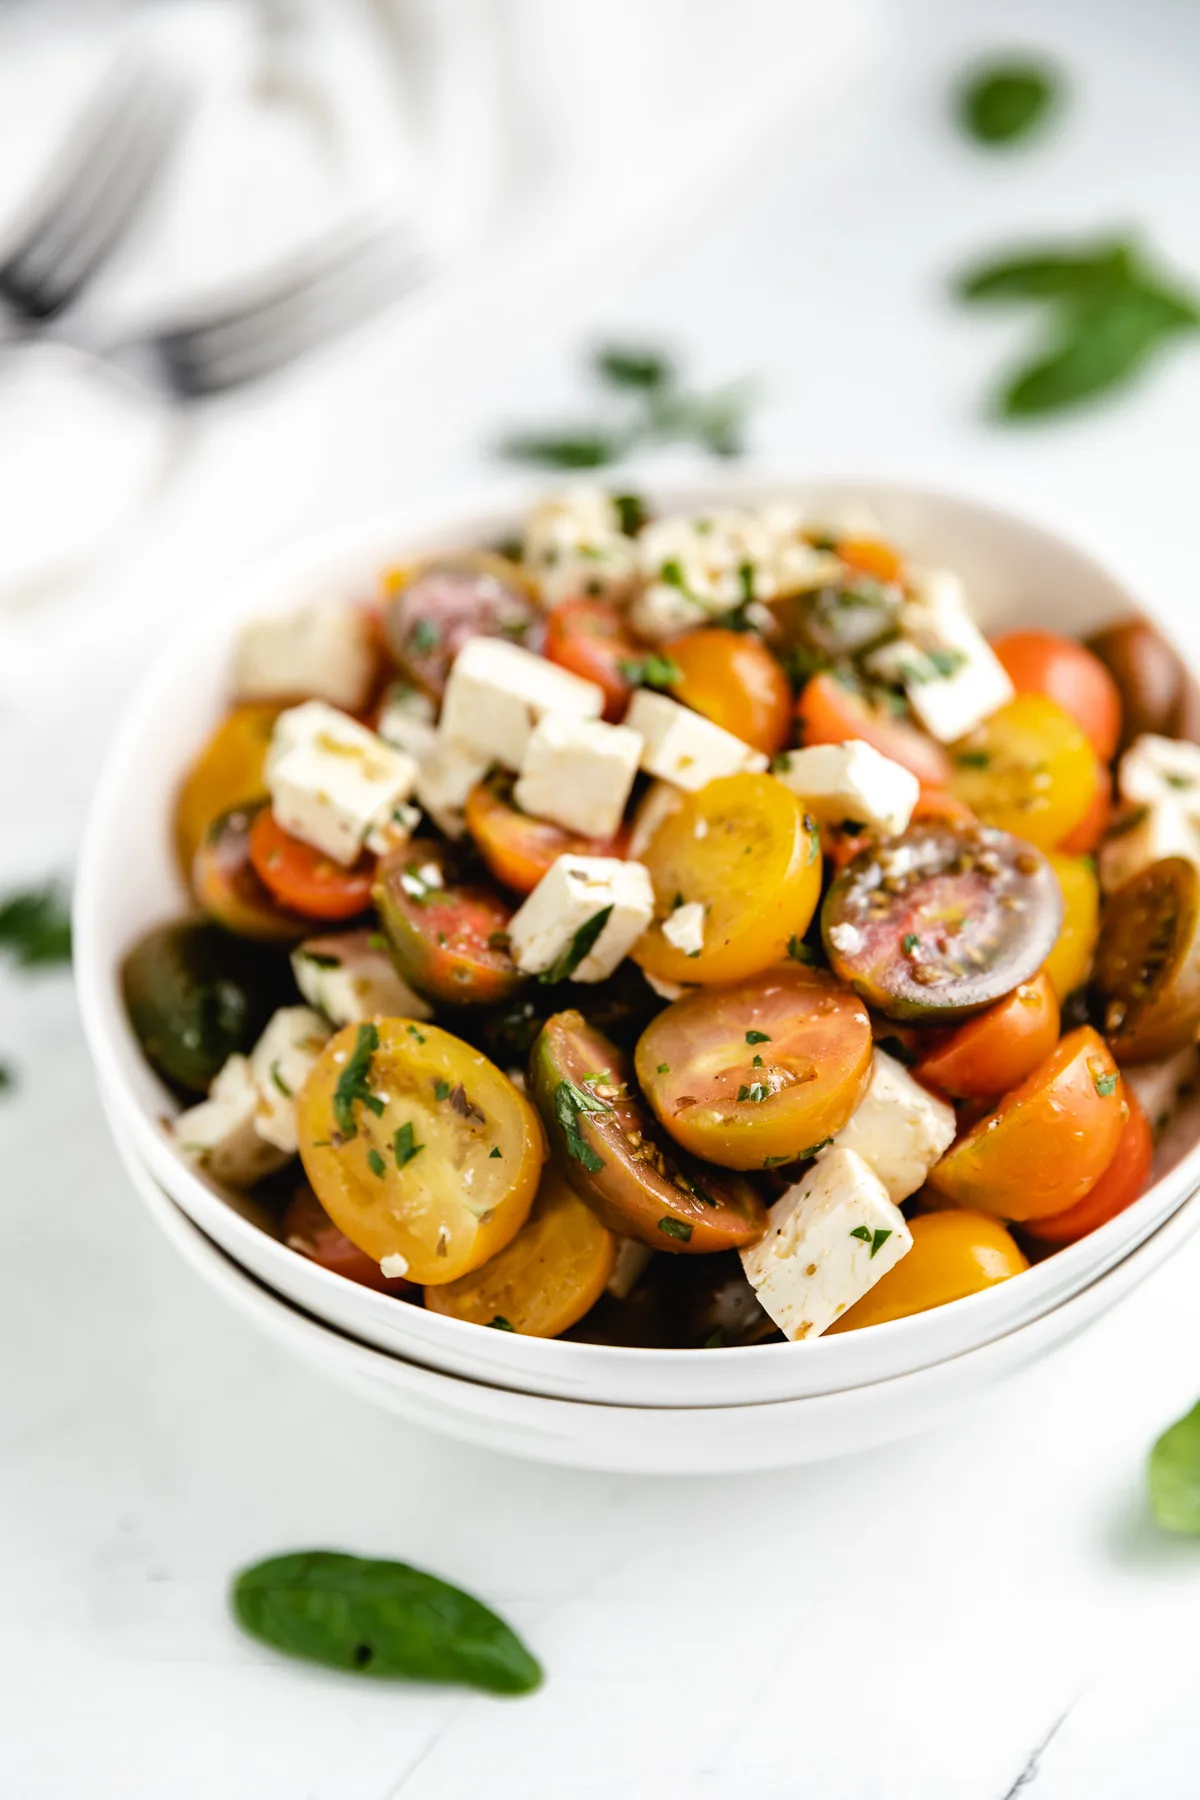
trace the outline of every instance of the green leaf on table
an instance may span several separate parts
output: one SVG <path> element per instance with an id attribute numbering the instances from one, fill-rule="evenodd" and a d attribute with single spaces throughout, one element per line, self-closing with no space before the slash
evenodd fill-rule
<path id="1" fill-rule="evenodd" d="M 675 379 L 675 370 L 670 358 L 660 351 L 634 346 L 606 346 L 595 353 L 593 364 L 596 374 L 609 385 L 619 388 L 643 391 L 663 388 L 672 385 Z"/>
<path id="2" fill-rule="evenodd" d="M 1012 301 L 1077 297 L 1136 279 L 1134 250 L 1128 240 L 1114 240 L 1078 250 L 1040 247 L 1010 251 L 969 268 L 959 276 L 955 287 L 960 298 L 969 301 Z"/>
<path id="3" fill-rule="evenodd" d="M 970 74 L 958 92 L 958 116 L 965 131 L 978 142 L 990 146 L 1014 143 L 1029 136 L 1046 122 L 1059 97 L 1060 83 L 1054 71 L 1043 62 L 1026 58 L 992 62 Z"/>
<path id="4" fill-rule="evenodd" d="M 583 429 L 572 433 L 532 433 L 511 435 L 500 443 L 499 454 L 508 460 L 559 470 L 579 470 L 600 467 L 618 461 L 625 453 L 628 444 L 619 434 L 598 429 Z"/>
<path id="5" fill-rule="evenodd" d="M 1155 1519 L 1164 1529 L 1181 1534 L 1200 1535 L 1200 1407 L 1199 1403 L 1162 1433 L 1151 1451 L 1148 1467 L 1149 1498 Z"/>
<path id="6" fill-rule="evenodd" d="M 15 1086 L 15 1078 L 11 1068 L 7 1065 L 0 1062 L 0 1095 L 12 1090 Z"/>
<path id="7" fill-rule="evenodd" d="M 1001 389 L 998 402 L 1000 413 L 1007 418 L 1027 418 L 1063 410 L 1126 384 L 1151 357 L 1178 334 L 1196 328 L 1197 318 L 1188 303 L 1168 294 L 1132 287 L 1075 307 L 1061 319 L 1056 342 L 1046 355 L 1017 371 Z"/>
<path id="8" fill-rule="evenodd" d="M 364 1559 L 334 1551 L 314 1550 L 273 1557 L 239 1573 L 231 1597 L 236 1620 L 249 1634 L 285 1654 L 332 1668 L 371 1676 L 458 1683 L 502 1694 L 527 1693 L 539 1685 L 543 1674 L 534 1656 L 500 1617 L 464 1591 L 402 1562 Z"/>
<path id="9" fill-rule="evenodd" d="M 19 966 L 30 967 L 69 963 L 71 959 L 71 926 L 68 900 L 57 885 L 49 883 L 42 887 L 15 893 L 0 901 L 0 951 L 7 951 Z"/>

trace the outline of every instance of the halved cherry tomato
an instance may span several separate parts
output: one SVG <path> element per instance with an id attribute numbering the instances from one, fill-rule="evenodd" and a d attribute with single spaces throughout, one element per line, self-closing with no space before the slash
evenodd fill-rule
<path id="1" fill-rule="evenodd" d="M 1112 1160 L 1089 1192 L 1073 1206 L 1062 1212 L 1027 1221 L 1023 1228 L 1028 1235 L 1040 1242 L 1059 1246 L 1077 1241 L 1123 1211 L 1144 1192 L 1153 1160 L 1153 1136 L 1146 1114 L 1132 1089 L 1122 1081 L 1121 1088 L 1129 1110 L 1129 1115 Z"/>
<path id="2" fill-rule="evenodd" d="M 380 1292 L 400 1297 L 418 1293 L 415 1284 L 405 1278 L 385 1278 L 378 1263 L 361 1250 L 335 1225 L 318 1200 L 310 1185 L 305 1181 L 298 1186 L 282 1222 L 283 1240 L 288 1247 L 334 1273 Z"/>
<path id="3" fill-rule="evenodd" d="M 587 597 L 566 600 L 549 610 L 546 623 L 545 655 L 549 660 L 602 687 L 605 695 L 604 718 L 614 723 L 622 718 L 634 687 L 622 666 L 636 661 L 640 653 L 628 633 L 622 613 L 611 601 Z"/>
<path id="4" fill-rule="evenodd" d="M 236 935 L 264 942 L 284 943 L 297 940 L 310 932 L 311 919 L 285 908 L 262 882 L 250 860 L 250 837 L 257 818 L 267 809 L 265 801 L 235 807 L 211 820 L 195 856 L 192 871 L 192 890 L 203 912 Z"/>
<path id="5" fill-rule="evenodd" d="M 467 640 L 479 635 L 503 637 L 532 649 L 540 647 L 541 619 L 530 581 L 519 565 L 491 552 L 465 552 L 443 556 L 394 570 L 385 579 L 384 628 L 388 647 L 399 668 L 435 698 L 441 699 L 453 660 Z"/>
<path id="6" fill-rule="evenodd" d="M 1116 622 L 1087 639 L 1088 649 L 1104 664 L 1114 681 L 1121 701 L 1121 728 L 1118 748 L 1122 750 L 1141 734 L 1151 733 L 1173 737 L 1189 737 L 1194 709 L 1194 688 L 1182 662 L 1170 644 L 1148 621 L 1135 616 Z"/>
<path id="7" fill-rule="evenodd" d="M 647 930 L 631 954 L 645 971 L 660 979 L 691 984 L 728 983 L 759 972 L 784 958 L 790 938 L 802 936 L 812 917 L 820 894 L 821 860 L 817 831 L 796 796 L 774 776 L 746 773 L 713 780 L 698 792 L 683 795 L 682 804 L 662 822 L 642 856 L 654 884 L 657 923 Z M 700 902 L 706 907 L 703 949 L 694 957 L 670 944 L 660 926 L 680 902 Z"/>
<path id="8" fill-rule="evenodd" d="M 255 703 L 237 706 L 218 724 L 189 768 L 177 796 L 175 811 L 175 840 L 181 868 L 189 874 L 206 829 L 219 814 L 266 797 L 265 762 L 279 705 Z"/>
<path id="9" fill-rule="evenodd" d="M 1059 1038 L 1059 1007 L 1052 984 L 1044 971 L 1016 987 L 1008 996 L 964 1024 L 919 1064 L 914 1073 L 922 1081 L 955 1098 L 989 1098 L 1008 1092 L 1045 1060 Z"/>
<path id="10" fill-rule="evenodd" d="M 727 988 L 699 991 L 667 1007 L 650 1024 L 638 1043 L 634 1062 L 640 1087 L 663 1127 L 689 1151 L 723 1166 L 744 1169 L 770 1167 L 806 1155 L 842 1128 L 858 1104 L 869 1080 L 873 1050 L 870 1023 L 860 1000 L 824 972 L 788 964 Z"/>
<path id="11" fill-rule="evenodd" d="M 1049 865 L 1035 849 L 1006 833 L 983 827 L 963 828 L 931 822 L 910 826 L 902 836 L 859 854 L 837 877 L 826 895 L 821 917 L 822 937 L 834 971 L 876 1009 L 894 1017 L 945 1023 L 981 1010 L 1035 975 L 1058 936 L 1062 910 L 1061 896 Z"/>
<path id="12" fill-rule="evenodd" d="M 1112 810 L 1111 785 L 1107 769 L 1098 766 L 1094 799 L 1088 811 L 1081 820 L 1061 841 L 1058 848 L 1067 855 L 1082 856 L 1091 854 L 1106 834 Z"/>
<path id="13" fill-rule="evenodd" d="M 414 839 L 408 847 L 381 860 L 372 893 L 399 972 L 420 992 L 449 1004 L 495 1004 L 508 999 L 523 979 L 509 952 L 507 931 L 514 909 L 493 890 L 457 882 L 454 858 L 445 845 Z"/>
<path id="14" fill-rule="evenodd" d="M 847 566 L 884 584 L 901 583 L 904 575 L 904 563 L 898 552 L 886 542 L 867 538 L 847 538 L 837 541 L 836 554 Z"/>
<path id="15" fill-rule="evenodd" d="M 1042 1064 L 952 1146 L 930 1174 L 929 1185 L 958 1205 L 1010 1220 L 1023 1221 L 1059 1212 L 1084 1197 L 1113 1158 L 1128 1115 L 1117 1066 L 1104 1040 L 1087 1025 L 1065 1036 Z"/>
<path id="16" fill-rule="evenodd" d="M 1121 697 L 1113 677 L 1098 656 L 1077 641 L 1049 631 L 1027 630 L 1010 632 L 992 641 L 992 647 L 1018 694 L 1040 694 L 1052 699 L 1079 724 L 1101 760 L 1108 763 L 1115 752 L 1121 729 Z"/>
<path id="17" fill-rule="evenodd" d="M 616 1258 L 616 1239 L 552 1165 L 545 1170 L 528 1219 L 510 1243 L 477 1270 L 451 1283 L 429 1288 L 426 1309 L 473 1323 L 550 1339 L 567 1330 L 587 1313 L 604 1292 Z"/>
<path id="18" fill-rule="evenodd" d="M 783 669 L 759 638 L 752 633 L 715 628 L 692 632 L 671 641 L 668 653 L 682 677 L 671 689 L 673 696 L 760 751 L 772 756 L 788 743 L 792 709 L 791 688 Z"/>
<path id="19" fill-rule="evenodd" d="M 474 788 L 467 800 L 465 815 L 466 827 L 489 870 L 506 886 L 522 894 L 530 894 L 560 855 L 622 857 L 628 833 L 623 829 L 611 840 L 590 839 L 521 811 L 512 800 L 513 777 L 498 772 Z"/>
<path id="20" fill-rule="evenodd" d="M 1200 1021 L 1200 871 L 1183 857 L 1169 857 L 1146 867 L 1109 896 L 1104 905 L 1093 973 L 1095 990 L 1102 1008 L 1105 1034 L 1122 1061 L 1135 1062 L 1167 1057 L 1195 1040 Z"/>
<path id="21" fill-rule="evenodd" d="M 826 1331 L 826 1336 L 881 1324 L 947 1304 L 985 1290 L 1028 1269 L 1028 1261 L 1011 1235 L 998 1220 L 977 1212 L 957 1210 L 924 1212 L 909 1221 L 913 1242 L 908 1254 Z"/>
<path id="22" fill-rule="evenodd" d="M 307 843 L 291 835 L 278 824 L 270 807 L 264 807 L 256 816 L 249 837 L 249 855 L 255 872 L 278 901 L 295 911 L 316 919 L 334 921 L 354 918 L 369 907 L 377 858 L 365 851 L 351 869 L 344 868 Z"/>
<path id="23" fill-rule="evenodd" d="M 766 1208 L 757 1193 L 741 1176 L 695 1161 L 663 1135 L 633 1087 L 630 1059 L 573 1009 L 552 1016 L 535 1043 L 530 1065 L 531 1089 L 549 1133 L 552 1151 L 561 1172 L 615 1234 L 636 1238 L 661 1251 L 692 1254 L 739 1248 L 759 1240 L 766 1227 Z"/>
<path id="24" fill-rule="evenodd" d="M 947 756 L 940 746 L 910 723 L 878 712 L 827 672 L 812 677 L 801 691 L 796 708 L 801 744 L 836 744 L 859 738 L 915 774 L 923 784 L 937 789 L 949 786 L 952 774 Z"/>
<path id="25" fill-rule="evenodd" d="M 535 1110 L 509 1079 L 479 1053 L 435 1025 L 398 1018 L 387 1018 L 345 1027 L 328 1040 L 296 1103 L 299 1146 L 305 1171 L 322 1206 L 347 1237 L 377 1263 L 399 1256 L 409 1279 L 428 1286 L 450 1282 L 480 1266 L 514 1238 L 529 1213 L 545 1156 L 545 1139 Z"/>
<path id="26" fill-rule="evenodd" d="M 1040 694 L 1019 694 L 954 746 L 953 791 L 985 822 L 1011 832 L 1044 849 L 1054 848 L 1080 824 L 1094 804 L 1100 771 L 1094 751 L 1080 726 L 1054 701 Z"/>
<path id="27" fill-rule="evenodd" d="M 1088 977 L 1099 932 L 1100 908 L 1100 891 L 1094 866 L 1089 859 L 1052 851 L 1047 857 L 1062 893 L 1064 908 L 1062 927 L 1044 965 L 1060 1003 L 1084 984 Z"/>

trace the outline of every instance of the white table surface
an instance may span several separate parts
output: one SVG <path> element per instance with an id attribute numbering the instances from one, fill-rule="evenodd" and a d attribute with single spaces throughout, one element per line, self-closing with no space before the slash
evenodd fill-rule
<path id="1" fill-rule="evenodd" d="M 683 1481 L 578 1476 L 470 1452 L 379 1415 L 296 1369 L 195 1282 L 140 1213 L 105 1135 L 65 977 L 0 978 L 0 1059 L 20 1065 L 21 1087 L 0 1105 L 0 1792 L 17 1800 L 353 1800 L 632 1796 L 639 1800 L 1004 1800 L 1033 1781 L 1038 1800 L 1194 1796 L 1200 1789 L 1200 1720 L 1193 1695 L 1200 1550 L 1156 1535 L 1145 1518 L 1142 1466 L 1153 1435 L 1200 1393 L 1200 1240 L 1083 1339 L 955 1424 L 914 1442 L 798 1473 Z M 976 400 L 1022 327 L 961 317 L 944 299 L 944 274 L 966 255 L 1033 232 L 1135 220 L 1181 265 L 1200 270 L 1194 172 L 1200 161 L 1200 22 L 1185 4 L 976 5 L 897 0 L 868 12 L 850 69 L 706 194 L 679 203 L 652 242 L 606 223 L 569 268 L 529 241 L 431 303 L 400 311 L 292 378 L 205 417 L 175 478 L 125 543 L 72 588 L 0 615 L 0 888 L 70 866 L 100 752 L 140 671 L 194 599 L 252 553 L 306 528 L 477 479 L 497 431 L 572 407 L 580 342 L 618 328 L 675 339 L 705 379 L 759 372 L 766 392 L 754 446 L 775 461 L 942 476 L 1081 527 L 1194 635 L 1200 354 L 1190 349 L 1121 405 L 1039 431 L 1004 432 L 980 422 Z M 547 1687 L 522 1703 L 353 1682 L 281 1664 L 238 1637 L 224 1611 L 230 1572 L 255 1556 L 316 1543 L 400 1556 L 444 1573 L 499 1605 L 545 1659 Z M 990 161 L 957 142 L 939 111 L 946 76 L 965 49 L 999 40 L 1059 45 L 1077 86 L 1069 130 L 1040 154 Z"/>

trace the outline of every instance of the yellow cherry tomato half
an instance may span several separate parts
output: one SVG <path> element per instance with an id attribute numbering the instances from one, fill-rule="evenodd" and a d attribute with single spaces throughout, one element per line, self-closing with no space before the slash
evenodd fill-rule
<path id="1" fill-rule="evenodd" d="M 671 641 L 668 652 L 681 677 L 671 688 L 673 696 L 762 752 L 772 755 L 784 748 L 791 732 L 792 688 L 780 664 L 755 634 L 720 628 L 695 631 Z"/>
<path id="2" fill-rule="evenodd" d="M 1084 1196 L 1112 1160 L 1129 1114 L 1117 1066 L 1106 1044 L 1094 1029 L 1085 1026 L 1064 1036 L 1042 1064 L 956 1142 L 931 1172 L 928 1185 L 957 1205 L 1003 1219 L 1019 1221 L 1061 1212 Z"/>
<path id="3" fill-rule="evenodd" d="M 197 851 L 211 822 L 224 812 L 266 796 L 265 763 L 275 721 L 281 709 L 276 704 L 255 703 L 236 706 L 213 731 L 186 774 L 176 800 L 174 830 L 177 853 L 184 872 L 190 874 Z"/>
<path id="4" fill-rule="evenodd" d="M 1054 848 L 1078 826 L 1093 805 L 1102 772 L 1090 742 L 1079 724 L 1056 702 L 1041 694 L 1023 693 L 996 711 L 953 749 L 952 789 L 984 822 L 1010 832 L 1043 849 Z"/>
<path id="5" fill-rule="evenodd" d="M 302 1089 L 297 1108 L 299 1147 L 307 1178 L 334 1225 L 376 1262 L 398 1257 L 388 1272 L 428 1286 L 451 1282 L 480 1267 L 514 1238 L 529 1214 L 546 1154 L 544 1135 L 535 1109 L 498 1068 L 459 1039 L 431 1024 L 397 1017 L 348 1025 L 330 1039 Z"/>
<path id="6" fill-rule="evenodd" d="M 1090 971 L 1100 927 L 1100 891 L 1094 866 L 1089 858 L 1051 852 L 1047 857 L 1062 893 L 1064 908 L 1063 922 L 1056 942 L 1045 961 L 1044 969 L 1060 1002 L 1085 984 Z"/>
<path id="7" fill-rule="evenodd" d="M 998 1220 L 977 1212 L 954 1210 L 922 1214 L 911 1220 L 912 1249 L 830 1328 L 826 1336 L 884 1323 L 957 1301 L 1006 1280 L 1028 1268 L 1028 1261 L 1009 1232 Z"/>
<path id="8" fill-rule="evenodd" d="M 614 1268 L 617 1240 L 553 1167 L 546 1170 L 527 1221 L 508 1245 L 473 1273 L 427 1291 L 426 1310 L 523 1335 L 555 1338 L 584 1316 L 602 1295 Z"/>
<path id="9" fill-rule="evenodd" d="M 739 774 L 714 780 L 697 793 L 684 795 L 681 805 L 660 825 L 642 855 L 655 890 L 656 917 L 631 954 L 647 973 L 662 980 L 701 985 L 729 983 L 760 972 L 785 958 L 790 939 L 804 935 L 820 896 L 822 863 L 817 829 L 792 791 L 770 774 Z M 663 935 L 662 924 L 680 904 L 704 905 L 703 946 L 696 955 L 675 946 Z"/>

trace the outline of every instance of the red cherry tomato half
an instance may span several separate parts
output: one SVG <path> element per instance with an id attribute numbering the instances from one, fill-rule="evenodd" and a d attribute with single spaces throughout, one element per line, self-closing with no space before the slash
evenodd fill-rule
<path id="1" fill-rule="evenodd" d="M 993 641 L 992 647 L 1018 693 L 1037 693 L 1052 699 L 1077 722 L 1102 760 L 1108 762 L 1114 756 L 1121 728 L 1121 697 L 1115 681 L 1101 659 L 1079 642 L 1048 631 L 1027 630 L 1009 633 Z"/>
<path id="2" fill-rule="evenodd" d="M 250 862 L 262 882 L 281 904 L 315 919 L 337 921 L 355 917 L 369 907 L 376 863 L 374 855 L 364 852 L 350 869 L 344 868 L 318 850 L 283 830 L 269 807 L 264 807 L 254 820 L 249 839 Z"/>
<path id="3" fill-rule="evenodd" d="M 1145 1112 L 1130 1087 L 1122 1082 L 1121 1090 L 1129 1109 L 1129 1115 L 1112 1160 L 1089 1192 L 1074 1205 L 1058 1213 L 1026 1221 L 1022 1229 L 1038 1241 L 1059 1246 L 1077 1241 L 1123 1211 L 1145 1191 L 1153 1157 L 1153 1137 Z"/>
<path id="4" fill-rule="evenodd" d="M 988 1098 L 1005 1093 L 1027 1077 L 1052 1051 L 1059 1034 L 1059 1006 L 1049 979 L 1043 971 L 962 1026 L 919 1064 L 914 1072 L 920 1080 L 955 1098 Z"/>
<path id="5" fill-rule="evenodd" d="M 808 680 L 795 707 L 801 742 L 805 745 L 841 743 L 859 738 L 916 775 L 923 785 L 938 789 L 948 787 L 952 775 L 948 759 L 939 745 L 907 722 L 889 717 L 868 706 L 864 700 L 842 685 L 832 674 L 822 673 Z"/>
<path id="6" fill-rule="evenodd" d="M 498 773 L 475 787 L 467 799 L 465 814 L 466 827 L 489 870 L 507 887 L 523 894 L 530 894 L 560 855 L 624 857 L 628 833 L 623 826 L 613 840 L 590 839 L 520 811 L 511 800 L 512 777 Z"/>
<path id="7" fill-rule="evenodd" d="M 638 660 L 639 651 L 628 635 L 622 614 L 613 603 L 596 597 L 564 600 L 547 614 L 545 649 L 546 658 L 575 674 L 600 686 L 605 694 L 604 718 L 612 723 L 621 720 L 634 688 L 621 666 Z"/>
<path id="8" fill-rule="evenodd" d="M 390 1278 L 383 1276 L 379 1263 L 357 1247 L 334 1223 L 306 1181 L 299 1185 L 283 1219 L 282 1236 L 288 1247 L 331 1271 L 359 1284 L 397 1297 L 417 1294 L 416 1284 L 402 1277 Z"/>

